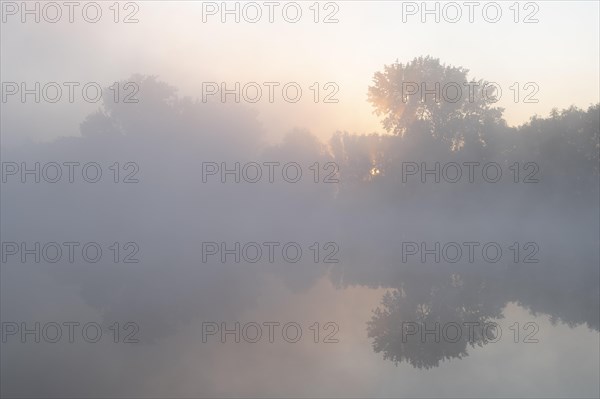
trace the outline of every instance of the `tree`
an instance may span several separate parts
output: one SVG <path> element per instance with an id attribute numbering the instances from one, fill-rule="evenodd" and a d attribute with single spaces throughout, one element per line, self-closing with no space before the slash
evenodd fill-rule
<path id="1" fill-rule="evenodd" d="M 396 63 L 384 66 L 384 71 L 375 73 L 373 81 L 374 85 L 369 87 L 368 94 L 369 101 L 375 108 L 375 114 L 383 117 L 383 127 L 389 132 L 403 136 L 414 131 L 425 132 L 444 142 L 455 151 L 471 143 L 485 145 L 485 126 L 505 123 L 502 118 L 503 109 L 491 106 L 498 100 L 495 86 L 483 80 L 467 80 L 468 70 L 461 67 L 446 66 L 437 59 L 429 57 L 419 57 L 406 64 Z"/>

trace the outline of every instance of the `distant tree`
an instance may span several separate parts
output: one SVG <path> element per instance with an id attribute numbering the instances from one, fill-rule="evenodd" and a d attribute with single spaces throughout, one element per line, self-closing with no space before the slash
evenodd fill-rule
<path id="1" fill-rule="evenodd" d="M 460 149 L 472 143 L 485 146 L 485 128 L 490 125 L 505 124 L 502 118 L 503 109 L 492 106 L 498 100 L 495 86 L 483 80 L 467 80 L 468 70 L 461 67 L 448 66 L 440 63 L 439 59 L 428 57 L 419 57 L 406 64 L 400 63 L 385 66 L 383 71 L 375 73 L 373 81 L 374 85 L 369 87 L 368 94 L 369 102 L 374 106 L 376 115 L 383 116 L 383 127 L 389 132 L 403 136 L 412 132 L 427 133 L 444 142 L 454 150 Z"/>
<path id="2" fill-rule="evenodd" d="M 104 98 L 100 109 L 86 118 L 79 127 L 83 137 L 107 138 L 121 135 L 131 139 L 138 138 L 143 142 L 154 141 L 166 147 L 177 147 L 177 140 L 184 140 L 187 144 L 186 149 L 192 148 L 192 143 L 208 153 L 234 154 L 244 152 L 250 157 L 257 154 L 263 147 L 262 137 L 263 130 L 255 111 L 241 104 L 228 104 L 214 101 L 202 102 L 198 99 L 179 96 L 176 88 L 160 80 L 155 76 L 149 76 L 134 74 L 129 79 L 118 82 L 123 94 L 116 102 L 111 95 Z"/>
<path id="3" fill-rule="evenodd" d="M 537 161 L 540 165 L 541 171 L 546 180 L 552 181 L 552 188 L 560 192 L 562 196 L 568 195 L 580 197 L 587 197 L 590 193 L 597 197 L 598 193 L 598 187 L 600 139 L 600 105 L 596 104 L 585 110 L 572 106 L 561 111 L 553 110 L 548 118 L 533 117 L 529 122 L 516 129 L 516 134 L 511 137 L 514 149 L 511 155 L 514 159 L 525 159 Z"/>

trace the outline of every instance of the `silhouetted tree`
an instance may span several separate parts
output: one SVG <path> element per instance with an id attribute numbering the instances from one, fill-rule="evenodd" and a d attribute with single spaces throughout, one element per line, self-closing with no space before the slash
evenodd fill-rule
<path id="1" fill-rule="evenodd" d="M 383 71 L 375 73 L 372 86 L 368 89 L 368 99 L 374 107 L 377 115 L 383 116 L 383 126 L 386 131 L 403 136 L 414 131 L 431 135 L 443 141 L 453 149 L 459 149 L 470 143 L 485 144 L 485 128 L 489 125 L 502 123 L 502 109 L 491 106 L 497 101 L 495 87 L 482 80 L 474 81 L 467 78 L 468 70 L 461 67 L 448 66 L 440 63 L 439 59 L 428 57 L 419 57 L 408 63 L 396 63 L 385 66 Z"/>

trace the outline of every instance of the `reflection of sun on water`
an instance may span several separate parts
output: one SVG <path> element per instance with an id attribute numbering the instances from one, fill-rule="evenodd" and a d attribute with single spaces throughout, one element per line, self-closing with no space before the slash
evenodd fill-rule
<path id="1" fill-rule="evenodd" d="M 373 176 L 376 176 L 380 174 L 380 170 L 378 168 L 374 167 L 370 170 L 370 174 Z"/>

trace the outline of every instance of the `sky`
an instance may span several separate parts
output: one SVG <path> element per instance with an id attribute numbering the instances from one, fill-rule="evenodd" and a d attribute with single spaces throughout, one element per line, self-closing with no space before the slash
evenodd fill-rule
<path id="1" fill-rule="evenodd" d="M 230 89 L 239 81 L 242 88 L 247 82 L 280 82 L 272 104 L 266 101 L 268 89 L 265 85 L 262 99 L 251 106 L 257 109 L 269 137 L 276 140 L 292 128 L 305 128 L 325 140 L 338 130 L 359 133 L 384 132 L 367 99 L 367 91 L 375 72 L 396 61 L 407 62 L 418 56 L 432 55 L 448 65 L 462 66 L 470 70 L 469 77 L 498 83 L 503 91 L 498 105 L 506 109 L 504 116 L 510 125 L 522 124 L 535 114 L 546 116 L 554 106 L 560 109 L 575 105 L 584 108 L 599 101 L 598 92 L 599 44 L 598 3 L 594 1 L 536 1 L 536 8 L 523 2 L 519 5 L 519 23 L 515 23 L 511 2 L 500 2 L 501 17 L 498 23 L 486 22 L 481 6 L 473 10 L 473 24 L 468 21 L 469 9 L 460 2 L 461 17 L 457 23 L 450 23 L 454 11 L 443 2 L 439 5 L 440 22 L 436 24 L 434 15 L 425 15 L 426 23 L 422 22 L 422 8 L 413 16 L 405 2 L 383 1 L 376 2 L 348 1 L 320 4 L 320 19 L 331 13 L 338 23 L 314 23 L 310 2 L 299 2 L 303 16 L 298 23 L 287 23 L 277 7 L 273 13 L 274 23 L 268 23 L 268 8 L 257 2 L 263 14 L 257 23 L 250 23 L 243 17 L 252 18 L 252 8 L 242 15 L 246 2 L 240 2 L 240 23 L 230 14 L 222 24 L 220 8 L 216 15 L 203 15 L 203 9 L 209 11 L 207 2 L 177 2 L 137 1 L 136 23 L 113 23 L 109 3 L 101 3 L 104 13 L 99 23 L 88 23 L 75 11 L 73 24 L 67 21 L 67 11 L 58 23 L 39 22 L 20 23 L 19 15 L 4 15 L 6 22 L 2 23 L 1 54 L 2 82 L 94 81 L 106 87 L 112 82 L 126 79 L 134 73 L 156 75 L 162 80 L 177 87 L 181 95 L 201 97 L 203 82 L 226 83 Z M 62 100 L 55 104 L 19 104 L 10 98 L 3 106 L 3 145 L 25 140 L 44 141 L 60 136 L 77 135 L 79 122 L 98 105 L 77 100 L 72 104 Z M 303 90 L 300 102 L 292 104 L 285 101 L 279 89 L 288 82 L 298 82 Z M 314 103 L 310 86 L 319 83 L 320 99 L 337 89 L 333 97 L 338 103 Z M 514 100 L 514 82 L 519 84 L 520 102 Z M 529 93 L 537 103 L 523 103 L 523 96 Z M 528 14 L 540 22 L 522 23 Z M 533 86 L 523 87 L 528 82 L 536 83 L 538 90 Z M 32 112 L 43 117 L 27 118 Z M 122 17 L 133 11 L 122 9 Z"/>

